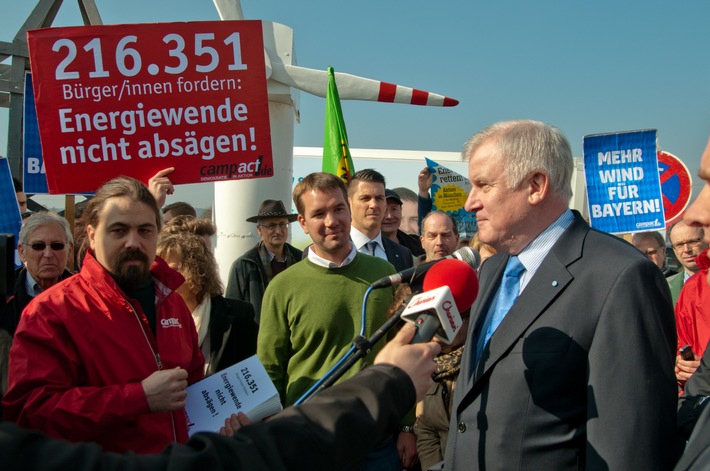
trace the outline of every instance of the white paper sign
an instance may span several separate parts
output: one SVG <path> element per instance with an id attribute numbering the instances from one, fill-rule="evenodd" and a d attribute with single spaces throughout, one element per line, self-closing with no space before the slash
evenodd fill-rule
<path id="1" fill-rule="evenodd" d="M 253 423 L 283 410 L 278 393 L 258 357 L 255 355 L 247 359 L 212 375 L 192 385 L 187 388 L 187 403 L 185 408 L 188 418 L 188 431 L 190 435 L 202 431 L 217 432 L 231 414 L 241 412 L 245 413 Z"/>

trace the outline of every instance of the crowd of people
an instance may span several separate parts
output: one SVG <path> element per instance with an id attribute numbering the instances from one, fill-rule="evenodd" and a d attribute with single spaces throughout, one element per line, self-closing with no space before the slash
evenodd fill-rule
<path id="1" fill-rule="evenodd" d="M 710 464 L 709 412 L 705 411 L 710 393 L 710 319 L 708 253 L 710 215 L 710 142 L 701 162 L 700 176 L 708 183 L 683 219 L 667 228 L 667 233 L 642 232 L 625 239 L 592 229 L 578 212 L 569 208 L 573 162 L 570 144 L 560 129 L 535 121 L 498 122 L 470 137 L 462 152 L 472 187 L 464 208 L 476 214 L 479 233 L 463 238 L 452 215 L 431 208 L 432 175 L 426 167 L 418 174 L 418 194 L 405 188 L 387 189 L 386 177 L 373 168 L 355 172 L 348 183 L 321 171 L 304 177 L 293 190 L 294 215 L 281 200 L 264 200 L 247 221 L 255 224 L 259 242 L 231 264 L 225 291 L 211 246 L 218 222 L 199 217 L 187 202 L 164 204 L 174 191 L 167 168 L 145 183 L 118 176 L 98 189 L 71 230 L 69 222 L 53 212 L 34 212 L 24 219 L 17 247 L 23 266 L 18 272 L 14 290 L 0 314 L 0 380 L 4 423 L 0 427 L 0 465 L 26 469 L 59 469 L 79 460 L 89 469 L 349 469 L 364 470 L 657 469 L 702 469 Z M 402 285 L 373 290 L 371 283 L 420 264 L 448 257 L 464 245 L 481 253 L 479 297 L 462 315 L 463 327 L 450 346 L 437 340 L 412 345 L 413 325 L 398 326 L 329 388 L 313 394 L 321 379 L 353 350 L 353 338 L 370 338 L 418 287 Z M 219 431 L 187 437 L 186 387 L 257 353 L 276 389 L 286 411 L 254 424 L 243 414 L 230 416 Z M 313 242 L 302 250 L 288 243 L 291 223 L 297 223 Z M 671 249 L 682 266 L 678 274 L 668 268 L 667 251 Z"/>

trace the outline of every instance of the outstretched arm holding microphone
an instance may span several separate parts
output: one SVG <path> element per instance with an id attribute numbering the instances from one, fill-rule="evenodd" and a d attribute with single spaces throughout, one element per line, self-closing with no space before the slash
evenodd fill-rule
<path id="1" fill-rule="evenodd" d="M 306 404 L 292 407 L 264 422 L 243 427 L 231 438 L 212 433 L 198 433 L 184 445 L 170 445 L 161 455 L 145 456 L 102 453 L 99 445 L 87 443 L 73 444 L 48 438 L 38 433 L 20 429 L 9 423 L 0 423 L 0 467 L 4 470 L 55 470 L 79 467 L 84 470 L 121 469 L 125 471 L 138 470 L 181 470 L 194 469 L 231 470 L 263 469 L 276 470 L 323 470 L 342 469 L 359 460 L 398 423 L 401 418 L 425 393 L 430 384 L 434 365 L 433 359 L 440 351 L 440 346 L 432 342 L 409 345 L 415 330 L 413 325 L 407 325 L 378 353 L 373 366 L 365 369 L 352 378 L 321 392 Z"/>

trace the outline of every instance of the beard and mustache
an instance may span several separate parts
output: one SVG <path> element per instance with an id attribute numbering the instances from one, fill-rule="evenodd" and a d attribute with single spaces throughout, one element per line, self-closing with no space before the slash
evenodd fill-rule
<path id="1" fill-rule="evenodd" d="M 125 290 L 134 290 L 143 286 L 147 283 L 151 275 L 147 255 L 138 249 L 128 249 L 120 254 L 113 271 L 112 275 L 117 284 Z M 130 261 L 142 261 L 143 265 L 126 264 Z"/>

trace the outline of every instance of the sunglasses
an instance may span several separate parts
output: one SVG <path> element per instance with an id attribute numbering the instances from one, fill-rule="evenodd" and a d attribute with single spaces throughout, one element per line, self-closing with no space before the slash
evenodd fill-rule
<path id="1" fill-rule="evenodd" d="M 39 252 L 45 250 L 48 245 L 52 251 L 60 251 L 65 248 L 67 244 L 59 242 L 53 242 L 48 244 L 44 242 L 38 242 L 30 244 L 31 249 Z"/>

